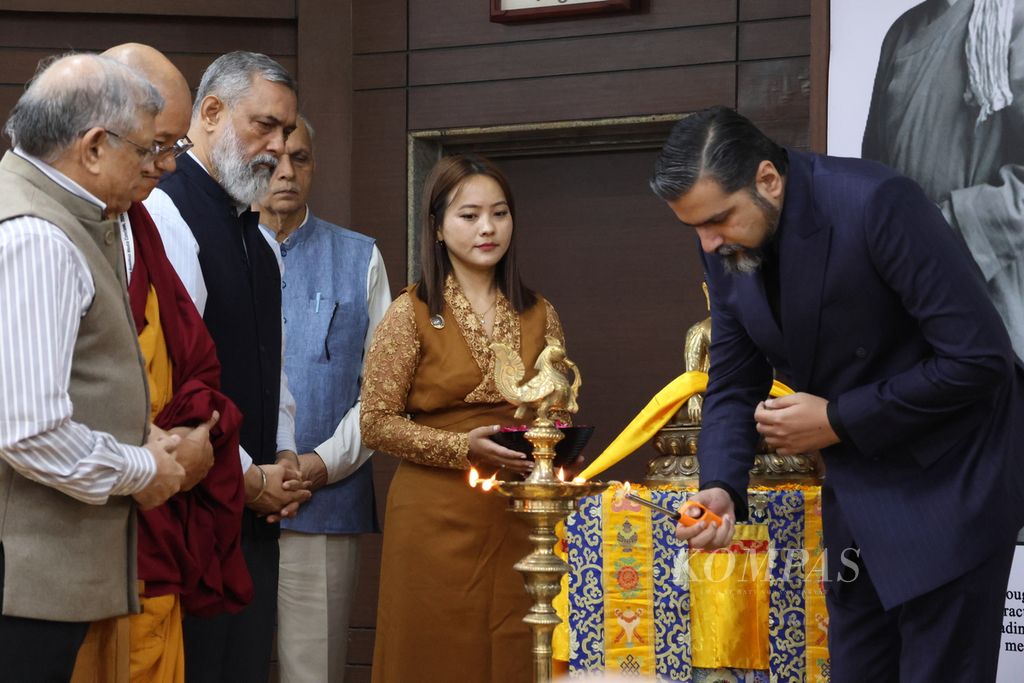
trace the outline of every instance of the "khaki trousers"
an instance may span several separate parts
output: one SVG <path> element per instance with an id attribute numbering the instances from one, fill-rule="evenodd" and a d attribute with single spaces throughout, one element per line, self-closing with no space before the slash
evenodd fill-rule
<path id="1" fill-rule="evenodd" d="M 307 534 L 282 530 L 280 541 L 280 566 L 278 598 L 278 656 L 281 683 L 344 682 L 350 614 L 358 567 L 358 535 Z"/>

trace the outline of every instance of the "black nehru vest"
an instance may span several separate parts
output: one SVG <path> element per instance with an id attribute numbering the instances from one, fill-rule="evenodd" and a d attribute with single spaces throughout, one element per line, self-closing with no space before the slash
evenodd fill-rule
<path id="1" fill-rule="evenodd" d="M 161 180 L 159 186 L 172 200 L 198 242 L 200 263 L 208 295 L 203 318 L 215 344 L 222 371 L 222 390 L 243 412 L 241 443 L 257 465 L 275 462 L 280 388 L 281 356 L 281 284 L 279 268 L 273 251 L 259 232 L 257 214 L 248 209 L 239 215 L 235 203 L 216 181 L 188 154 L 177 159 L 177 171 Z M 247 510 L 247 526 L 250 530 L 265 529 L 276 534 L 276 527 L 254 522 Z"/>

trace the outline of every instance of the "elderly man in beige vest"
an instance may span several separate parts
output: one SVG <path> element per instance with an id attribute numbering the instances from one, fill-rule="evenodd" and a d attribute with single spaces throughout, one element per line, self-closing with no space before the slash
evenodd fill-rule
<path id="1" fill-rule="evenodd" d="M 89 621 L 137 610 L 135 507 L 156 507 L 179 490 L 186 473 L 173 454 L 179 438 L 150 428 L 148 387 L 125 290 L 125 265 L 115 217 L 127 208 L 144 166 L 153 158 L 154 117 L 162 108 L 162 97 L 137 73 L 111 60 L 91 55 L 74 55 L 57 60 L 38 74 L 14 107 L 4 129 L 15 147 L 0 162 L 0 552 L 0 670 L 5 680 L 67 680 Z"/>

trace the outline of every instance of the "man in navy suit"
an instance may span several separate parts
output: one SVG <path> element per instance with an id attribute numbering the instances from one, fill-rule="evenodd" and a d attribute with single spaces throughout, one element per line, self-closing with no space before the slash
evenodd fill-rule
<path id="1" fill-rule="evenodd" d="M 698 236 L 711 295 L 712 325 L 711 362 L 700 443 L 701 491 L 693 497 L 724 518 L 721 525 L 703 522 L 676 530 L 692 547 L 719 548 L 729 544 L 735 522 L 746 519 L 746 488 L 759 433 L 781 454 L 821 450 L 827 472 L 822 494 L 828 573 L 832 681 L 994 681 L 1004 593 L 1017 531 L 1024 520 L 1024 459 L 1021 455 L 1024 385 L 1007 333 L 962 242 L 915 183 L 876 163 L 783 150 L 737 112 L 716 106 L 678 122 L 656 163 L 651 187 Z M 797 388 L 794 395 L 765 401 L 774 372 Z"/>

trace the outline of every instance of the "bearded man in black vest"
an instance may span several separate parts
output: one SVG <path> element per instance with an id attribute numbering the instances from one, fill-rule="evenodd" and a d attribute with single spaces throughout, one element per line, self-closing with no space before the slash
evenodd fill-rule
<path id="1" fill-rule="evenodd" d="M 222 370 L 222 390 L 243 412 L 240 463 L 244 474 L 247 508 L 242 524 L 242 545 L 255 590 L 253 601 L 239 613 L 207 618 L 187 616 L 184 623 L 186 676 L 189 681 L 267 681 L 276 609 L 279 553 L 277 519 L 293 514 L 310 495 L 308 482 L 301 481 L 294 447 L 294 405 L 282 368 L 281 276 L 273 251 L 259 233 L 258 216 L 249 207 L 264 194 L 296 120 L 296 82 L 282 66 L 263 54 L 235 51 L 217 58 L 204 74 L 197 92 L 188 137 L 195 146 L 178 160 L 177 170 L 162 180 L 145 204 L 161 233 L 167 254 L 200 311 L 215 343 Z"/>

